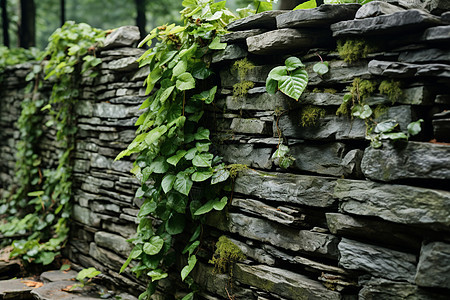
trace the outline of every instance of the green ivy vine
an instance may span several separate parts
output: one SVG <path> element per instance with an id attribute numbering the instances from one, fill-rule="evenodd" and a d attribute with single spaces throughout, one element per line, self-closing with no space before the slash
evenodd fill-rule
<path id="1" fill-rule="evenodd" d="M 150 68 L 150 73 L 145 81 L 148 98 L 141 106 L 143 112 L 136 123 L 138 127 L 135 138 L 127 148 L 118 155 L 116 160 L 132 154 L 138 155 L 132 171 L 141 182 L 141 186 L 136 193 L 136 197 L 144 199 L 138 215 L 139 223 L 136 236 L 128 241 L 135 245 L 120 272 L 125 270 L 133 259 L 137 262 L 131 269 L 137 277 L 145 275 L 150 278 L 147 290 L 140 295 L 140 299 L 147 299 L 155 292 L 157 281 L 166 277 L 179 257 L 173 247 L 173 237 L 180 235 L 186 238 L 186 246 L 181 252 L 187 262 L 180 273 L 182 281 L 186 282 L 192 290 L 184 299 L 192 299 L 195 289 L 190 273 L 197 263 L 197 253 L 202 237 L 202 224 L 205 214 L 213 210 L 222 210 L 227 204 L 228 198 L 222 194 L 230 174 L 229 168 L 210 149 L 210 131 L 201 126 L 200 122 L 204 112 L 204 106 L 213 102 L 217 89 L 212 80 L 213 73 L 210 68 L 211 54 L 216 50 L 224 49 L 226 44 L 220 43 L 220 35 L 226 33 L 225 26 L 236 17 L 225 6 L 225 1 L 215 3 L 213 0 L 186 0 L 182 2 L 185 8 L 180 12 L 184 26 L 166 25 L 155 28 L 139 45 L 147 44 L 151 46 L 154 39 L 158 42 L 138 60 L 141 68 Z M 151 221 L 156 218 L 161 221 L 159 225 L 154 226 Z"/>
<path id="2" fill-rule="evenodd" d="M 22 111 L 17 124 L 20 132 L 20 140 L 17 146 L 17 160 L 16 171 L 18 188 L 6 199 L 2 199 L 0 213 L 9 213 L 7 220 L 0 225 L 0 232 L 6 237 L 12 239 L 18 236 L 20 237 L 12 241 L 11 257 L 21 257 L 25 262 L 48 265 L 52 262 L 66 242 L 69 229 L 67 223 L 71 213 L 71 200 L 72 177 L 71 154 L 74 147 L 74 135 L 76 131 L 73 108 L 79 93 L 78 86 L 80 74 L 98 65 L 102 61 L 93 54 L 94 47 L 103 40 L 105 33 L 86 24 L 67 23 L 53 33 L 49 39 L 49 43 L 44 54 L 45 58 L 40 65 L 35 65 L 26 78 L 29 83 L 27 96 L 22 103 Z M 45 166 L 39 154 L 41 139 L 46 128 L 56 128 L 58 161 L 56 166 Z M 42 80 L 42 71 L 45 76 L 44 80 L 52 79 L 52 90 L 50 98 L 41 94 Z"/>

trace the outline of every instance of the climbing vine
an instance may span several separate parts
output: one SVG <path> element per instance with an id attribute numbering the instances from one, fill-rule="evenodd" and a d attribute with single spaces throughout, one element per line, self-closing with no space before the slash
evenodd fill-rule
<path id="1" fill-rule="evenodd" d="M 0 225 L 0 231 L 6 237 L 21 236 L 12 242 L 11 257 L 22 257 L 26 262 L 50 264 L 59 253 L 60 249 L 64 246 L 68 233 L 67 221 L 71 212 L 70 202 L 72 182 L 71 152 L 74 148 L 74 136 L 76 129 L 72 111 L 79 93 L 78 88 L 79 74 L 91 69 L 101 62 L 94 54 L 95 47 L 104 37 L 104 32 L 93 28 L 86 24 L 67 23 L 53 33 L 44 55 L 46 59 L 39 65 L 35 65 L 26 78 L 29 83 L 27 96 L 22 103 L 22 109 L 18 124 L 20 139 L 17 146 L 17 163 L 16 170 L 18 187 L 8 198 L 2 200 L 2 213 L 7 211 L 10 215 L 5 222 Z M 44 166 L 43 159 L 39 154 L 44 131 L 47 127 L 56 129 L 58 161 L 56 166 Z M 42 82 L 42 71 L 45 76 L 44 80 L 52 80 L 52 91 L 49 99 L 39 92 Z"/>
<path id="2" fill-rule="evenodd" d="M 141 186 L 136 193 L 136 197 L 145 199 L 138 214 L 139 223 L 136 236 L 129 241 L 135 245 L 121 270 L 122 273 L 133 259 L 136 263 L 131 270 L 138 276 L 146 275 L 151 279 L 147 289 L 139 298 L 146 299 L 155 292 L 157 281 L 166 277 L 178 256 L 173 249 L 173 237 L 181 234 L 188 235 L 186 246 L 182 252 L 186 257 L 187 263 L 181 271 L 181 279 L 194 290 L 184 298 L 191 299 L 195 291 L 192 279 L 189 275 L 197 262 L 196 253 L 200 244 L 204 215 L 212 210 L 223 210 L 229 199 L 221 194 L 230 174 L 229 168 L 210 149 L 210 131 L 200 125 L 204 110 L 203 106 L 213 102 L 217 89 L 212 83 L 213 73 L 210 68 L 212 51 L 224 49 L 226 44 L 220 43 L 220 35 L 226 33 L 225 26 L 236 17 L 225 6 L 225 1 L 216 3 L 212 0 L 184 0 L 181 15 L 185 26 L 167 25 L 154 28 L 140 45 L 157 43 L 138 60 L 141 68 L 150 68 L 150 73 L 145 81 L 148 98 L 140 107 L 143 112 L 136 123 L 138 127 L 135 138 L 127 148 L 118 155 L 116 159 L 133 154 L 138 154 L 132 171 L 141 182 Z M 154 227 L 152 223 L 154 217 L 162 222 Z"/>

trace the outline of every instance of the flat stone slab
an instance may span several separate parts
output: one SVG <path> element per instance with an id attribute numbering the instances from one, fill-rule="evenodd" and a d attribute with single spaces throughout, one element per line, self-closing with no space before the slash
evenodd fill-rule
<path id="1" fill-rule="evenodd" d="M 422 10 L 414 9 L 397 12 L 392 14 L 363 19 L 359 19 L 348 21 L 344 21 L 333 24 L 330 27 L 333 32 L 333 37 L 339 37 L 361 35 L 374 35 L 397 34 L 403 32 L 410 32 L 428 28 L 432 26 L 441 25 L 441 20 L 437 17 L 429 14 Z"/>
<path id="2" fill-rule="evenodd" d="M 77 272 L 73 270 L 65 271 L 58 270 L 54 270 L 52 271 L 48 271 L 41 274 L 41 279 L 45 282 L 66 281 L 75 280 L 77 276 L 78 272 Z"/>
<path id="3" fill-rule="evenodd" d="M 415 283 L 420 286 L 425 287 L 450 288 L 450 244 L 442 242 L 431 242 L 423 245 L 421 251 L 415 279 Z"/>
<path id="4" fill-rule="evenodd" d="M 414 282 L 414 276 L 416 272 L 416 256 L 412 254 L 397 251 L 382 247 L 367 244 L 345 238 L 343 238 L 339 244 L 338 247 L 340 255 L 339 264 L 342 267 L 349 270 L 358 270 L 367 272 L 375 276 L 385 277 L 389 279 L 403 281 Z"/>
<path id="5" fill-rule="evenodd" d="M 416 179 L 450 179 L 450 146 L 430 143 L 417 142 L 397 143 L 386 142 L 381 149 L 375 149 L 369 146 L 365 151 L 361 166 L 363 172 L 367 178 L 380 181 L 391 181 L 399 179 L 415 178 Z"/>
<path id="6" fill-rule="evenodd" d="M 299 51 L 302 49 L 307 49 L 319 47 L 330 47 L 334 44 L 331 38 L 331 32 L 327 29 L 299 29 L 283 28 L 247 38 L 246 42 L 250 53 L 261 55 L 274 54 L 279 54 L 280 52 Z"/>
<path id="7" fill-rule="evenodd" d="M 267 29 L 251 29 L 249 30 L 245 30 L 233 32 L 225 34 L 220 37 L 220 41 L 223 43 L 241 43 L 241 42 L 245 43 L 245 40 L 249 37 L 261 34 L 267 31 Z"/>
<path id="8" fill-rule="evenodd" d="M 227 96 L 225 101 L 226 109 L 236 111 L 244 110 L 259 111 L 274 111 L 278 107 L 285 109 L 290 109 L 294 107 L 299 105 L 299 102 L 286 96 L 280 92 L 275 93 L 277 94 L 260 93 L 262 94 L 247 95 L 244 97 Z M 340 100 L 342 103 L 342 98 Z"/>
<path id="9" fill-rule="evenodd" d="M 399 56 L 398 61 L 402 62 L 415 63 L 450 63 L 450 51 L 441 49 L 433 48 L 428 49 L 417 50 L 402 52 Z"/>
<path id="10" fill-rule="evenodd" d="M 251 144 L 233 144 L 229 145 L 217 145 L 216 148 L 218 152 L 224 159 L 228 163 L 244 164 L 248 166 L 260 169 L 270 169 L 272 165 L 271 155 L 274 150 L 271 148 L 258 148 Z"/>
<path id="11" fill-rule="evenodd" d="M 381 278 L 372 278 L 367 282 L 365 283 L 359 293 L 359 299 L 372 300 L 388 300 L 397 299 L 420 300 L 434 299 L 439 300 L 447 300 L 448 296 L 444 291 L 440 295 L 437 290 L 423 289 L 416 285 L 405 282 L 393 281 Z"/>
<path id="12" fill-rule="evenodd" d="M 352 20 L 355 16 L 356 12 L 360 9 L 361 5 L 352 3 L 350 4 L 324 4 L 312 9 L 299 9 L 279 15 L 276 18 L 278 28 L 296 28 L 313 27 L 315 28 L 320 27 L 329 28 L 330 25 L 337 22 L 347 20 Z"/>
<path id="13" fill-rule="evenodd" d="M 426 29 L 421 38 L 422 41 L 429 42 L 438 42 L 449 41 L 450 39 L 450 25 L 445 25 L 447 26 L 438 26 Z"/>
<path id="14" fill-rule="evenodd" d="M 386 2 L 380 1 L 373 1 L 368 3 L 367 3 L 360 8 L 357 12 L 355 16 L 356 19 L 361 19 L 379 16 L 382 15 L 387 15 L 406 10 L 398 6 Z"/>
<path id="15" fill-rule="evenodd" d="M 371 74 L 389 77 L 398 78 L 425 77 L 435 77 L 450 78 L 450 65 L 433 63 L 431 64 L 417 64 L 398 62 L 383 61 L 375 60 L 371 60 L 368 65 L 368 69 Z"/>
<path id="16" fill-rule="evenodd" d="M 234 276 L 239 282 L 262 289 L 263 290 L 290 299 L 326 299 L 333 300 L 341 299 L 341 295 L 337 292 L 329 290 L 320 283 L 300 274 L 278 268 L 271 267 L 263 265 L 259 265 L 251 266 L 237 263 L 235 269 L 233 270 Z"/>
<path id="17" fill-rule="evenodd" d="M 363 216 L 375 216 L 391 222 L 414 225 L 425 225 L 432 227 L 440 228 L 444 227 L 448 228 L 450 224 L 450 192 L 446 191 L 429 189 L 404 185 L 382 184 L 369 181 L 363 181 L 339 179 L 335 188 L 334 195 L 339 201 L 339 207 L 341 212 Z"/>
<path id="18" fill-rule="evenodd" d="M 254 29 L 277 29 L 276 22 L 276 16 L 281 14 L 286 13 L 286 11 L 280 10 L 273 10 L 271 11 L 267 11 L 263 12 L 253 15 L 234 21 L 227 25 L 227 30 L 232 31 L 238 31 Z"/>
<path id="19" fill-rule="evenodd" d="M 335 184 L 335 179 L 325 177 L 289 174 L 283 173 L 247 171 L 242 173 L 235 179 L 235 192 L 264 199 L 272 200 L 277 202 L 299 204 L 314 207 L 329 207 L 333 205 L 335 201 L 332 196 Z"/>
<path id="20" fill-rule="evenodd" d="M 116 29 L 105 38 L 103 49 L 108 49 L 122 47 L 126 46 L 130 46 L 141 39 L 139 30 L 137 26 L 123 26 Z"/>
<path id="21" fill-rule="evenodd" d="M 217 63 L 231 60 L 235 60 L 246 57 L 248 53 L 247 50 L 240 46 L 236 44 L 229 44 L 225 49 L 215 53 L 214 54 L 212 58 L 212 63 Z"/>
<path id="22" fill-rule="evenodd" d="M 61 290 L 67 288 L 75 284 L 73 281 L 58 281 L 56 282 L 52 282 L 45 284 L 41 287 L 33 290 L 31 294 L 34 298 L 32 299 L 43 300 L 54 300 L 58 299 L 69 300 L 88 300 L 101 299 L 100 297 L 86 296 L 82 296 L 77 293 L 71 293 Z"/>
<path id="23" fill-rule="evenodd" d="M 14 300 L 33 299 L 33 296 L 30 294 L 32 290 L 39 286 L 38 285 L 34 285 L 30 283 L 37 283 L 29 278 L 23 278 L 21 279 L 15 279 L 0 281 L 0 299 L 9 299 Z"/>

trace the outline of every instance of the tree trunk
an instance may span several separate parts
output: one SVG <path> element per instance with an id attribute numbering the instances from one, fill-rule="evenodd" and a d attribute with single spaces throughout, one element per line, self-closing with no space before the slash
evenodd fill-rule
<path id="1" fill-rule="evenodd" d="M 60 19 L 61 27 L 63 26 L 66 20 L 65 13 L 65 0 L 60 0 Z"/>
<path id="2" fill-rule="evenodd" d="M 146 22 L 147 22 L 145 13 L 146 11 L 146 0 L 135 0 L 136 10 L 137 14 L 136 19 L 136 25 L 139 29 L 141 37 L 141 39 L 145 37 L 147 33 L 145 28 L 146 26 Z"/>
<path id="3" fill-rule="evenodd" d="M 28 48 L 32 47 L 36 45 L 36 29 L 35 25 L 36 13 L 36 9 L 34 0 L 20 0 L 20 8 L 19 31 L 19 47 Z"/>
<path id="4" fill-rule="evenodd" d="M 0 0 L 1 8 L 2 24 L 3 38 L 3 42 L 4 46 L 9 47 L 10 47 L 9 28 L 9 23 L 7 11 L 7 0 Z"/>

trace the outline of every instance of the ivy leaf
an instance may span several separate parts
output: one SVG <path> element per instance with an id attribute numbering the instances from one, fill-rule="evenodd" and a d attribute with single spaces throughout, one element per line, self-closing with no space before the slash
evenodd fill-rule
<path id="1" fill-rule="evenodd" d="M 181 159 L 186 155 L 187 151 L 183 150 L 178 150 L 175 155 L 172 156 L 167 159 L 167 162 L 172 165 L 175 166 L 176 166 Z"/>
<path id="2" fill-rule="evenodd" d="M 308 1 L 303 3 L 295 7 L 293 10 L 302 9 L 309 9 L 316 8 L 317 6 L 316 0 L 310 0 Z"/>
<path id="3" fill-rule="evenodd" d="M 183 172 L 181 172 L 177 174 L 175 182 L 173 188 L 177 191 L 187 196 L 193 184 L 192 180 Z"/>
<path id="4" fill-rule="evenodd" d="M 196 145 L 196 149 L 200 152 L 204 152 L 209 151 L 209 148 L 211 144 L 210 142 L 197 142 Z"/>
<path id="5" fill-rule="evenodd" d="M 188 258 L 188 265 L 187 265 L 182 269 L 181 274 L 182 282 L 186 278 L 196 265 L 197 259 L 195 255 L 193 255 Z"/>
<path id="6" fill-rule="evenodd" d="M 230 172 L 222 166 L 223 167 L 218 168 L 212 177 L 211 182 L 211 184 L 216 184 L 225 181 L 229 178 L 230 174 Z"/>
<path id="7" fill-rule="evenodd" d="M 193 300 L 194 298 L 194 292 L 190 292 L 190 293 L 184 296 L 181 300 Z"/>
<path id="8" fill-rule="evenodd" d="M 192 254 L 196 248 L 200 245 L 200 241 L 196 240 L 198 241 L 192 242 L 194 243 L 189 244 L 183 249 L 182 254 L 184 254 L 188 252 L 189 252 L 189 255 L 193 255 Z"/>
<path id="9" fill-rule="evenodd" d="M 176 87 L 181 91 L 192 89 L 195 87 L 195 80 L 191 74 L 187 72 L 185 72 L 178 76 L 176 82 Z"/>
<path id="10" fill-rule="evenodd" d="M 188 201 L 188 198 L 180 193 L 175 191 L 172 191 L 172 192 L 168 194 L 167 201 L 167 207 L 168 207 L 172 209 L 181 214 L 184 214 L 186 209 L 186 205 Z"/>
<path id="11" fill-rule="evenodd" d="M 174 213 L 172 214 L 171 214 L 168 220 L 165 224 L 166 231 L 171 235 L 174 235 L 182 233 L 185 227 L 185 218 L 184 214 Z"/>
<path id="12" fill-rule="evenodd" d="M 165 278 L 168 276 L 168 273 L 163 272 L 161 269 L 157 269 L 150 271 L 146 274 L 151 277 L 152 282 Z"/>
<path id="13" fill-rule="evenodd" d="M 160 102 L 163 103 L 168 99 L 175 87 L 176 86 L 171 86 L 166 89 L 162 93 L 159 99 Z"/>
<path id="14" fill-rule="evenodd" d="M 195 182 L 200 182 L 204 181 L 208 179 L 213 175 L 213 171 L 211 170 L 207 170 L 209 171 L 198 171 L 192 174 L 191 179 Z"/>
<path id="15" fill-rule="evenodd" d="M 224 197 L 219 200 L 218 198 L 208 201 L 208 202 L 195 211 L 194 215 L 200 215 L 205 214 L 209 212 L 213 209 L 220 211 L 221 210 L 225 207 L 228 201 L 228 197 Z"/>
<path id="16" fill-rule="evenodd" d="M 186 72 L 187 68 L 187 61 L 185 59 L 181 59 L 173 69 L 172 74 L 173 77 L 177 77 L 185 72 Z"/>
<path id="17" fill-rule="evenodd" d="M 157 203 L 151 199 L 147 199 L 142 205 L 138 214 L 139 217 L 143 217 L 148 215 L 156 210 L 157 206 Z"/>
<path id="18" fill-rule="evenodd" d="M 155 173 L 160 174 L 162 174 L 166 173 L 169 168 L 169 166 L 165 160 L 165 158 L 161 156 L 157 158 L 156 158 L 149 166 L 151 170 Z"/>
<path id="19" fill-rule="evenodd" d="M 278 81 L 275 80 L 269 77 L 267 77 L 266 82 L 266 91 L 270 94 L 275 94 L 278 89 Z"/>
<path id="20" fill-rule="evenodd" d="M 211 167 L 211 164 L 214 157 L 214 155 L 210 153 L 200 153 L 196 155 L 195 156 L 192 162 L 194 166 L 199 167 Z"/>
<path id="21" fill-rule="evenodd" d="M 328 62 L 319 62 L 313 65 L 313 71 L 320 75 L 323 75 L 329 72 L 329 66 Z"/>
<path id="22" fill-rule="evenodd" d="M 287 71 L 291 71 L 295 70 L 299 68 L 304 68 L 305 66 L 301 61 L 299 58 L 295 57 L 290 57 L 286 59 L 285 64 Z"/>
<path id="23" fill-rule="evenodd" d="M 226 48 L 227 44 L 225 43 L 221 43 L 220 41 L 220 37 L 218 36 L 217 35 L 209 45 L 208 47 L 209 49 L 218 50 L 222 50 Z"/>
<path id="24" fill-rule="evenodd" d="M 372 114 L 372 110 L 369 105 L 358 105 L 360 104 L 356 105 L 352 108 L 352 115 L 361 119 L 365 119 L 369 118 Z"/>
<path id="25" fill-rule="evenodd" d="M 167 193 L 172 189 L 175 181 L 176 177 L 177 176 L 169 174 L 165 176 L 164 176 L 163 180 L 162 178 L 161 186 L 164 192 Z"/>
<path id="26" fill-rule="evenodd" d="M 268 79 L 272 79 L 278 81 L 282 79 L 283 77 L 287 75 L 287 67 L 283 66 L 279 66 L 274 68 L 269 72 L 268 77 Z"/>
<path id="27" fill-rule="evenodd" d="M 383 139 L 387 139 L 396 140 L 403 139 L 407 140 L 408 138 L 408 137 L 405 133 L 401 132 L 390 132 L 392 133 L 387 133 L 381 134 L 381 138 Z"/>
<path id="28" fill-rule="evenodd" d="M 308 83 L 308 75 L 305 69 L 298 69 L 291 73 L 290 75 L 284 76 L 279 80 L 279 88 L 281 92 L 294 99 L 298 101 L 298 100 L 305 89 Z"/>
<path id="29" fill-rule="evenodd" d="M 192 148 L 188 150 L 185 156 L 185 159 L 188 160 L 192 160 L 198 151 L 197 148 Z"/>
<path id="30" fill-rule="evenodd" d="M 164 240 L 161 237 L 157 236 L 153 236 L 148 243 L 144 243 L 143 247 L 143 251 L 147 254 L 150 255 L 154 255 L 158 254 L 161 250 L 164 244 Z"/>
<path id="31" fill-rule="evenodd" d="M 142 245 L 136 245 L 131 251 L 129 256 L 125 262 L 122 266 L 119 272 L 120 273 L 122 273 L 126 268 L 132 260 L 140 256 L 143 251 L 142 250 Z"/>
<path id="32" fill-rule="evenodd" d="M 411 122 L 407 127 L 408 133 L 412 136 L 417 135 L 421 130 L 421 123 L 425 121 L 422 119 L 417 120 L 419 121 Z"/>
<path id="33" fill-rule="evenodd" d="M 377 124 L 374 130 L 375 133 L 386 133 L 391 131 L 399 124 L 394 120 L 386 120 Z"/>
<path id="34" fill-rule="evenodd" d="M 202 80 L 208 78 L 213 72 L 208 68 L 204 62 L 198 62 L 194 64 L 192 68 L 192 74 L 194 78 Z"/>
<path id="35" fill-rule="evenodd" d="M 195 139 L 198 140 L 209 140 L 210 131 L 209 130 L 202 127 L 200 127 L 197 131 L 197 132 L 194 136 Z"/>

